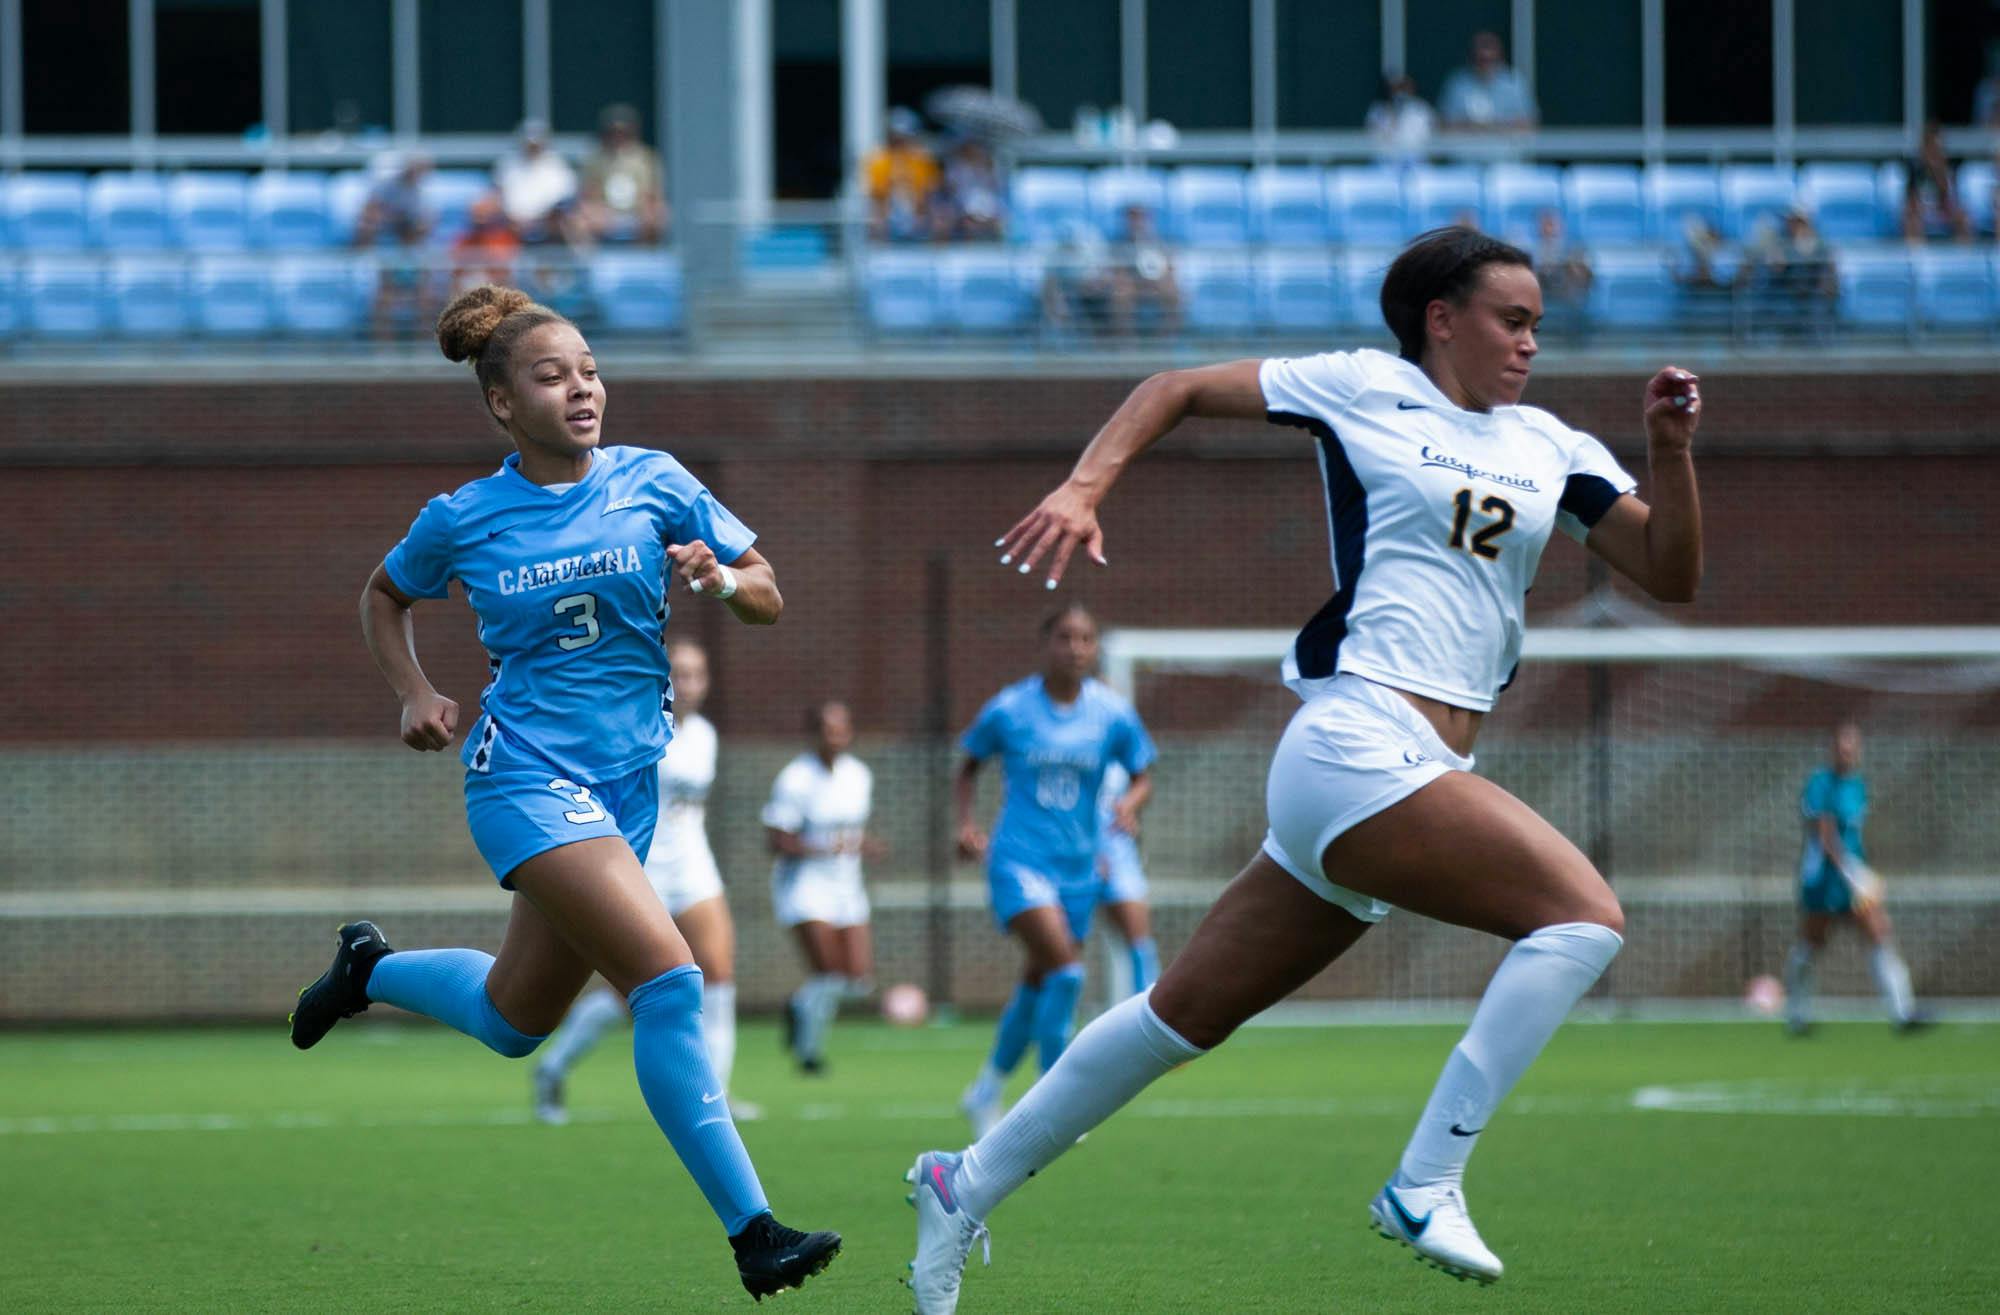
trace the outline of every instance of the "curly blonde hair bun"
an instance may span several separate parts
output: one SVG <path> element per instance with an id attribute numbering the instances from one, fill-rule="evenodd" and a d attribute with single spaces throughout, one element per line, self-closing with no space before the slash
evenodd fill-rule
<path id="1" fill-rule="evenodd" d="M 510 315 L 537 308 L 532 297 L 518 289 L 483 283 L 454 297 L 439 315 L 435 331 L 443 355 L 452 362 L 478 361 L 499 325 Z"/>

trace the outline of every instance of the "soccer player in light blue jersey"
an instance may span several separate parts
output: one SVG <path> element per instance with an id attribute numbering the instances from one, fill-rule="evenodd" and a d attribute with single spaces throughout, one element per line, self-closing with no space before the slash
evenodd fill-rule
<path id="1" fill-rule="evenodd" d="M 1104 772 L 1114 763 L 1130 773 L 1130 786 L 1114 807 L 1115 825 L 1131 828 L 1150 793 L 1154 747 L 1130 703 L 1090 675 L 1098 660 L 1098 628 L 1089 611 L 1073 604 L 1043 621 L 1043 670 L 993 696 L 961 739 L 966 756 L 955 779 L 959 852 L 966 858 L 986 857 L 992 913 L 1000 927 L 1021 940 L 1025 956 L 1023 975 L 1001 1016 L 992 1054 L 961 1100 L 978 1136 L 1000 1119 L 1003 1083 L 1034 1041 L 1044 1073 L 1053 1066 L 1067 1043 L 1084 977 L 1079 951 L 1099 900 L 1097 803 Z M 986 759 L 1000 758 L 1005 781 L 1001 811 L 990 843 L 972 819 L 975 777 Z"/>
<path id="2" fill-rule="evenodd" d="M 1861 830 L 1869 808 L 1868 789 L 1860 771 L 1862 745 L 1860 728 L 1851 722 L 1840 724 L 1833 736 L 1831 762 L 1810 775 L 1800 798 L 1805 835 L 1800 870 L 1800 938 L 1789 953 L 1786 966 L 1786 1029 L 1796 1037 L 1811 1032 L 1815 957 L 1837 919 L 1850 920 L 1871 943 L 1870 969 L 1898 1031 L 1918 1031 L 1930 1022 L 1916 1005 L 1908 967 L 1895 947 L 1891 923 L 1882 902 L 1881 882 L 1866 862 Z"/>
<path id="3" fill-rule="evenodd" d="M 703 975 L 642 867 L 658 816 L 658 763 L 672 734 L 672 688 L 664 642 L 670 574 L 751 624 L 775 623 L 783 604 L 771 565 L 753 548 L 755 536 L 669 454 L 641 448 L 599 446 L 606 393 L 588 344 L 569 321 L 516 290 L 481 285 L 456 297 L 437 322 L 446 358 L 472 362 L 487 410 L 516 446 L 497 472 L 430 501 L 369 580 L 360 607 L 369 651 L 402 702 L 401 739 L 417 751 L 444 750 L 456 734 L 460 706 L 431 686 L 417 660 L 410 612 L 416 599 L 443 599 L 455 579 L 475 613 L 493 674 L 462 752 L 468 820 L 476 844 L 503 889 L 513 892 L 510 919 L 498 957 L 471 948 L 393 951 L 371 921 L 343 925 L 332 967 L 300 993 L 291 1038 L 301 1050 L 315 1045 L 339 1021 L 380 1002 L 429 1015 L 513 1059 L 530 1054 L 553 1030 L 594 971 L 625 996 L 633 1020 L 635 1069 L 647 1106 L 728 1233 L 743 1285 L 760 1300 L 820 1272 L 841 1248 L 837 1233 L 794 1231 L 775 1222 L 703 1043 Z"/>

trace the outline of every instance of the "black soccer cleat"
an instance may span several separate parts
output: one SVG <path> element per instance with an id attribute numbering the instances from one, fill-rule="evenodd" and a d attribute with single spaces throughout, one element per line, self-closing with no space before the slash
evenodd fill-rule
<path id="1" fill-rule="evenodd" d="M 1893 1031 L 1902 1035 L 1910 1035 L 1926 1031 L 1936 1026 L 1936 1019 L 1926 1011 L 1919 1010 L 1906 1017 L 1892 1022 Z"/>
<path id="2" fill-rule="evenodd" d="M 365 1011 L 370 1003 L 365 988 L 375 962 L 392 951 L 378 927 L 370 921 L 359 921 L 339 927 L 339 944 L 331 966 L 323 975 L 300 991 L 297 1005 L 289 1017 L 292 1043 L 299 1049 L 309 1049 L 325 1036 L 339 1020 Z"/>
<path id="3" fill-rule="evenodd" d="M 807 1279 L 823 1271 L 839 1253 L 843 1242 L 839 1234 L 831 1231 L 803 1232 L 780 1225 L 768 1211 L 754 1218 L 742 1231 L 730 1238 L 743 1287 L 759 1302 L 766 1296 L 802 1286 Z"/>

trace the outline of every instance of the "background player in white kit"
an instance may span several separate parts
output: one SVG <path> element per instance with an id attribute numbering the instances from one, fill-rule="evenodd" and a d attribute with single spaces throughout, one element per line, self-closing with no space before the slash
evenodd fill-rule
<path id="1" fill-rule="evenodd" d="M 1098 801 L 1100 836 L 1098 864 L 1101 881 L 1100 905 L 1125 947 L 1133 992 L 1147 991 L 1159 975 L 1159 957 L 1151 926 L 1148 883 L 1135 829 L 1127 829 L 1119 817 L 1117 806 L 1130 785 L 1131 776 L 1121 764 L 1111 763 L 1106 769 Z M 1131 820 L 1136 824 L 1136 811 Z"/>
<path id="2" fill-rule="evenodd" d="M 1104 562 L 1096 508 L 1131 461 L 1188 415 L 1268 420 L 1302 428 L 1316 439 L 1332 540 L 1333 596 L 1301 632 L 1283 668 L 1303 702 L 1276 749 L 1267 790 L 1270 833 L 1150 993 L 1130 998 L 1094 1020 L 999 1124 L 961 1155 L 925 1151 L 910 1171 L 920 1225 L 911 1281 L 920 1315 L 954 1311 L 966 1257 L 991 1209 L 1163 1073 L 1212 1049 L 1248 1019 L 1312 979 L 1394 906 L 1513 940 L 1468 1029 L 1450 1056 L 1396 1171 L 1369 1206 L 1376 1229 L 1452 1275 L 1492 1282 L 1503 1268 L 1472 1226 L 1460 1185 L 1470 1152 L 1498 1105 L 1622 944 L 1623 910 L 1587 857 L 1524 803 L 1469 771 L 1478 724 L 1511 677 L 1522 643 L 1524 598 L 1549 535 L 1558 525 L 1660 601 L 1691 601 L 1701 574 L 1700 516 L 1690 449 L 1701 406 L 1695 376 L 1670 366 L 1652 377 L 1643 398 L 1653 505 L 1598 441 L 1519 401 L 1533 361 L 1543 299 L 1526 252 L 1461 227 L 1420 236 L 1389 267 L 1380 300 L 1401 355 L 1366 350 L 1291 360 L 1249 360 L 1156 375 L 1140 386 L 1091 442 L 1069 479 L 997 543 L 1024 574 L 1046 557 L 1053 588 L 1076 546 Z M 1296 1155 L 1263 1171 L 1286 1172 Z"/>
<path id="3" fill-rule="evenodd" d="M 700 1023 L 711 1064 L 725 1092 L 729 1089 L 736 1046 L 736 990 L 733 977 L 735 932 L 719 872 L 705 829 L 706 802 L 716 775 L 718 740 L 713 724 L 699 714 L 711 685 L 706 651 L 693 642 L 677 642 L 668 647 L 673 676 L 675 734 L 658 766 L 660 806 L 653 846 L 644 864 L 646 875 L 685 938 L 706 982 Z M 547 1124 L 568 1123 L 565 1077 L 611 1026 L 629 1017 L 624 1000 L 607 986 L 579 1000 L 547 1045 L 533 1075 L 534 1117 Z M 761 1108 L 730 1095 L 729 1106 L 738 1122 L 761 1117 Z"/>
<path id="4" fill-rule="evenodd" d="M 823 1045 L 843 999 L 865 997 L 872 989 L 870 906 L 863 883 L 862 858 L 878 856 L 881 846 L 865 832 L 872 809 L 872 772 L 848 751 L 853 739 L 852 717 L 845 704 L 833 700 L 815 707 L 807 717 L 815 747 L 797 757 L 779 773 L 762 817 L 776 859 L 772 875 L 774 915 L 780 926 L 792 929 L 808 965 L 808 980 L 787 1000 L 785 1042 L 803 1071 L 816 1074 L 824 1068 Z"/>

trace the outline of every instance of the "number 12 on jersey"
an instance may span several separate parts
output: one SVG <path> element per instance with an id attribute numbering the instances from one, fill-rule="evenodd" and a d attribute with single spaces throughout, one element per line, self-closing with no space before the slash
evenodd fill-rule
<path id="1" fill-rule="evenodd" d="M 1471 551 L 1474 555 L 1488 559 L 1497 559 L 1501 549 L 1491 541 L 1512 528 L 1515 512 L 1511 503 L 1496 495 L 1486 497 L 1478 504 L 1479 510 L 1495 519 L 1472 535 L 1468 545 L 1466 534 L 1473 511 L 1473 490 L 1461 489 L 1453 499 L 1455 510 L 1449 544 L 1451 548 Z"/>

